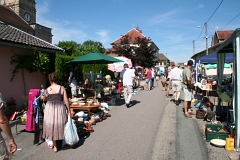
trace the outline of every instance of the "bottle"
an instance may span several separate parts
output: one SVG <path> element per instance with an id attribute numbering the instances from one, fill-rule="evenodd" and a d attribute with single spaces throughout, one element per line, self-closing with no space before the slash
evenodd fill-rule
<path id="1" fill-rule="evenodd" d="M 226 138 L 226 141 L 225 150 L 229 151 L 233 151 L 234 149 L 234 138 L 229 137 L 231 138 Z"/>

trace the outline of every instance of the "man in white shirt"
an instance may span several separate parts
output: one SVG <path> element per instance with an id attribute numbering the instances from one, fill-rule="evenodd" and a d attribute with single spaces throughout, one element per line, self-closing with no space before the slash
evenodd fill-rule
<path id="1" fill-rule="evenodd" d="M 169 77 L 172 82 L 172 89 L 174 93 L 173 96 L 174 94 L 174 101 L 176 105 L 179 105 L 180 102 L 179 101 L 180 94 L 182 87 L 181 88 L 182 74 L 182 70 L 180 68 L 176 67 L 175 68 L 175 64 L 171 66 L 174 67 L 170 72 L 169 75 Z"/>
<path id="2" fill-rule="evenodd" d="M 130 106 L 130 101 L 132 96 L 133 90 L 133 82 L 135 75 L 133 71 L 129 68 L 128 64 L 125 63 L 124 66 L 124 68 L 120 74 L 120 77 L 122 80 L 123 85 L 124 89 L 124 93 L 125 103 L 128 109 L 130 107 L 129 104 Z"/>

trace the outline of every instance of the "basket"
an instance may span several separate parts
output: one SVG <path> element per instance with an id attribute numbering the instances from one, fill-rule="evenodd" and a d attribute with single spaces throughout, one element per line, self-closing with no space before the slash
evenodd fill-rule
<path id="1" fill-rule="evenodd" d="M 205 115 L 206 112 L 202 109 L 198 109 L 197 111 L 196 109 L 196 118 L 199 119 L 204 119 Z"/>

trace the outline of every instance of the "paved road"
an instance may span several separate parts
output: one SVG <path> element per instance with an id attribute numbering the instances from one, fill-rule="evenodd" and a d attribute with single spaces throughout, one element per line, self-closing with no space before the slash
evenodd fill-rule
<path id="1" fill-rule="evenodd" d="M 92 127 L 96 131 L 81 138 L 79 143 L 76 149 L 64 148 L 56 154 L 44 143 L 37 145 L 33 145 L 33 133 L 22 132 L 14 137 L 18 146 L 19 150 L 14 154 L 13 159 L 20 160 L 42 160 L 46 159 L 57 160 L 66 160 L 64 159 L 75 160 L 81 159 L 88 160 L 123 160 L 167 160 L 171 159 L 188 160 L 193 159 L 197 160 L 208 159 L 208 151 L 202 137 L 203 137 L 200 133 L 198 125 L 194 119 L 185 118 L 182 113 L 182 104 L 177 107 L 169 99 L 165 97 L 165 93 L 161 91 L 161 86 L 157 86 L 151 91 L 142 91 L 133 96 L 132 100 L 134 104 L 131 108 L 126 108 L 122 101 L 119 101 L 117 106 L 110 106 L 110 112 L 112 116 Z M 23 126 L 19 126 L 19 131 L 25 127 Z"/>

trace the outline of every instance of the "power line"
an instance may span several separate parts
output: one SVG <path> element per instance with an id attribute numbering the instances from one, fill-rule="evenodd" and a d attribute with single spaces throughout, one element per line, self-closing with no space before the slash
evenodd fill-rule
<path id="1" fill-rule="evenodd" d="M 206 23 L 209 21 L 218 9 L 222 3 L 224 1 L 222 0 L 220 3 L 211 16 L 207 21 Z"/>
<path id="2" fill-rule="evenodd" d="M 225 27 L 229 24 L 240 15 L 240 13 L 239 13 L 231 20 L 223 27 L 218 30 L 220 30 Z"/>
<path id="3" fill-rule="evenodd" d="M 176 46 L 178 45 L 190 43 L 190 42 L 186 42 L 184 43 L 180 43 L 171 45 L 165 46 L 161 46 L 163 47 Z M 192 43 L 193 42 L 191 42 L 191 43 Z"/>
<path id="4" fill-rule="evenodd" d="M 204 24 L 205 25 L 212 17 L 221 5 L 223 1 L 224 0 L 222 0 L 218 6 L 210 17 Z M 201 32 L 196 41 L 199 39 L 203 31 L 203 26 Z"/>
<path id="5" fill-rule="evenodd" d="M 201 32 L 196 41 L 198 41 L 198 40 L 200 37 L 203 31 L 204 27 L 203 26 Z"/>

